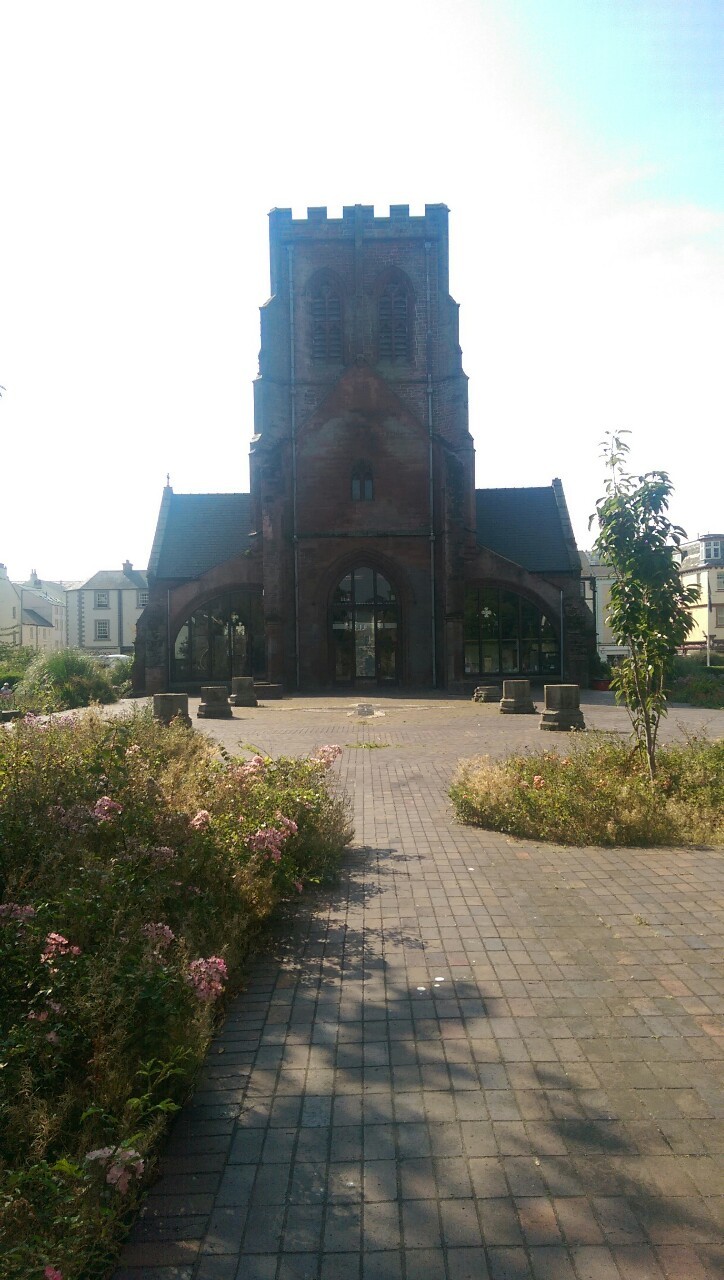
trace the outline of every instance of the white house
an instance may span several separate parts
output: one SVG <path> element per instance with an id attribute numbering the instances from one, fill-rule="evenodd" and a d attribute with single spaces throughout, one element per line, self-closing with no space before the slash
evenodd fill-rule
<path id="1" fill-rule="evenodd" d="M 19 645 L 22 640 L 22 606 L 19 591 L 9 579 L 6 565 L 0 562 L 0 644 Z"/>
<path id="2" fill-rule="evenodd" d="M 613 572 L 610 566 L 601 561 L 600 557 L 593 551 L 581 551 L 582 579 L 584 587 L 584 598 L 595 616 L 597 652 L 604 662 L 610 659 L 616 660 L 629 654 L 628 646 L 617 644 L 608 619 L 610 607 L 610 596 L 613 579 Z"/>
<path id="3" fill-rule="evenodd" d="M 698 586 L 699 600 L 692 608 L 692 626 L 685 643 L 687 650 L 705 650 L 708 642 L 710 649 L 724 649 L 724 533 L 700 535 L 697 540 L 682 544 L 680 573 L 685 584 Z"/>
<path id="4" fill-rule="evenodd" d="M 46 652 L 64 648 L 68 645 L 66 589 L 67 584 L 40 579 L 34 569 L 27 581 L 13 584 L 20 596 L 22 607 L 22 644 Z"/>
<path id="5" fill-rule="evenodd" d="M 129 561 L 125 561 L 121 570 L 102 570 L 77 588 L 67 592 L 68 608 L 68 639 L 70 646 L 98 653 L 133 653 L 137 621 L 148 600 L 147 572 L 135 570 Z"/>

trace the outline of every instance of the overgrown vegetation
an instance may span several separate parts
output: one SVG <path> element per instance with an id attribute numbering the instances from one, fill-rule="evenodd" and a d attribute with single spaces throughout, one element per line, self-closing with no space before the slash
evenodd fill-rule
<path id="1" fill-rule="evenodd" d="M 88 706 L 92 703 L 107 704 L 115 702 L 130 689 L 130 671 L 133 660 L 120 661 L 111 667 L 103 667 L 94 656 L 75 649 L 64 649 L 45 653 L 37 653 L 29 663 L 14 690 L 15 704 L 20 708 L 44 713 Z"/>
<path id="2" fill-rule="evenodd" d="M 331 876 L 350 834 L 346 806 L 328 787 L 327 770 L 341 749 L 324 746 L 312 759 L 219 759 L 208 740 L 175 723 L 167 730 L 145 713 L 107 720 L 94 713 L 19 721 L 0 733 L 0 1227 L 2 1280 L 49 1276 L 88 1280 L 105 1275 L 152 1165 L 168 1118 L 186 1097 L 208 1042 L 223 991 L 239 982 L 240 968 L 261 924 L 280 902 Z"/>
<path id="3" fill-rule="evenodd" d="M 4 684 L 7 680 L 12 686 L 21 678 L 30 663 L 36 656 L 37 651 L 29 646 L 23 646 L 4 643 L 0 643 L 0 685 Z"/>
<path id="4" fill-rule="evenodd" d="M 670 700 L 684 702 L 697 707 L 716 709 L 724 708 L 724 654 L 716 651 L 711 657 L 711 666 L 706 666 L 705 655 L 701 654 L 682 656 L 678 656 L 674 659 L 671 683 L 668 693 Z"/>
<path id="5" fill-rule="evenodd" d="M 623 470 L 629 449 L 621 434 L 609 433 L 604 444 L 604 456 L 609 473 L 604 496 L 595 504 L 599 533 L 593 548 L 613 572 L 608 620 L 617 643 L 628 646 L 628 653 L 615 668 L 610 682 L 618 702 L 624 702 L 631 721 L 634 737 L 647 765 L 650 778 L 655 778 L 657 763 L 657 744 L 660 722 L 667 709 L 666 691 L 677 649 L 682 645 L 691 627 L 690 607 L 698 600 L 698 587 L 683 584 L 674 552 L 685 535 L 682 529 L 672 524 L 667 513 L 673 487 L 666 472 L 654 471 L 634 477 Z"/>
<path id="6" fill-rule="evenodd" d="M 645 758 L 628 744 L 602 736 L 588 736 L 585 741 L 576 742 L 566 754 L 550 751 L 514 755 L 502 760 L 481 757 L 461 762 L 452 784 L 451 797 L 459 820 L 512 835 L 573 845 L 641 845 L 724 844 L 724 743 L 695 737 L 681 744 L 659 748 L 657 777 L 652 785 Z"/>

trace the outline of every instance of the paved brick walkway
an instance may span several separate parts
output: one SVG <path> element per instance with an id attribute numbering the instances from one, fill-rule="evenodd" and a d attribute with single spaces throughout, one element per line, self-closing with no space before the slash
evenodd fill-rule
<path id="1" fill-rule="evenodd" d="M 233 750 L 250 743 L 272 753 L 301 753 L 329 740 L 348 744 L 340 775 L 353 800 L 357 837 L 335 890 L 302 904 L 293 926 L 272 939 L 213 1045 L 197 1093 L 174 1127 L 160 1179 L 124 1255 L 116 1280 L 597 1280 L 711 1280 L 724 1276 L 724 938 L 724 863 L 721 850 L 572 850 L 514 840 L 454 824 L 445 793 L 457 757 L 542 743 L 534 717 L 500 717 L 496 709 L 452 701 L 373 700 L 385 715 L 363 723 L 347 716 L 355 699 L 287 700 L 204 727 Z M 595 694 L 585 709 L 588 723 L 613 732 L 625 727 L 624 715 Z M 724 713 L 673 712 L 666 733 L 707 724 L 711 733 L 724 732 Z"/>

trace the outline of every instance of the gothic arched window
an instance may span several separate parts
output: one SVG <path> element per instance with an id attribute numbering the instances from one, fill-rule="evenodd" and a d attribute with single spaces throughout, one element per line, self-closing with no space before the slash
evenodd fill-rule
<path id="1" fill-rule="evenodd" d="M 372 501 L 374 497 L 373 473 L 369 463 L 359 462 L 353 467 L 351 481 L 351 494 L 353 501 Z"/>
<path id="2" fill-rule="evenodd" d="M 342 305 L 340 293 L 333 282 L 323 280 L 316 283 L 312 289 L 310 301 L 311 345 L 312 359 L 322 361 L 342 361 Z"/>
<path id="3" fill-rule="evenodd" d="M 409 292 L 402 281 L 391 281 L 385 287 L 378 300 L 378 333 L 379 357 L 383 360 L 409 360 L 411 352 L 412 307 Z"/>

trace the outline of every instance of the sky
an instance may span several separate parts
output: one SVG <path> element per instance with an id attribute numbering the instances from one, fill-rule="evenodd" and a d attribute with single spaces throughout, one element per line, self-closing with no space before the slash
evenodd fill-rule
<path id="1" fill-rule="evenodd" d="M 724 530 L 720 472 L 724 458 L 724 4 L 719 0 L 367 0 L 362 7 L 334 0 L 202 0 L 0 0 L 0 557 L 12 578 L 85 579 L 101 568 L 146 567 L 167 472 L 176 493 L 246 490 L 261 305 L 269 295 L 267 210 L 324 205 L 336 217 L 344 204 L 409 204 L 413 214 L 438 201 L 450 207 L 450 281 L 459 312 L 479 487 L 539 485 L 562 478 L 579 547 L 591 546 L 588 518 L 604 485 L 600 443 L 607 431 L 630 430 L 632 471 L 667 470 L 676 486 L 670 514 L 691 536 Z"/>

